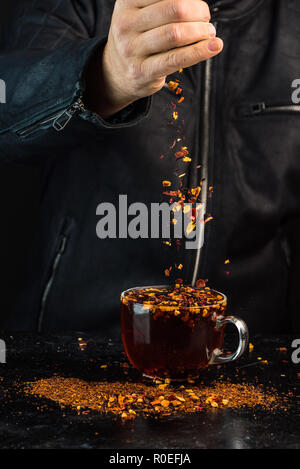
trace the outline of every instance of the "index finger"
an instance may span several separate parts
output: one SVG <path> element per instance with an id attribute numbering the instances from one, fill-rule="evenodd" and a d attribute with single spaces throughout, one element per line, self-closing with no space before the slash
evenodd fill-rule
<path id="1" fill-rule="evenodd" d="M 136 31 L 143 32 L 171 23 L 190 22 L 210 22 L 210 11 L 207 3 L 201 0 L 161 0 L 145 7 L 137 10 L 138 14 L 136 22 Z M 145 0 L 134 0 L 137 1 L 147 1 Z"/>

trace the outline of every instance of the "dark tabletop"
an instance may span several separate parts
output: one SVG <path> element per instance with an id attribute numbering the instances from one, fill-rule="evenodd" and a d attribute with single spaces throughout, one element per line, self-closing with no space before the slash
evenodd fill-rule
<path id="1" fill-rule="evenodd" d="M 124 367 L 120 366 L 126 359 L 120 341 L 77 332 L 68 335 L 44 336 L 17 334 L 1 336 L 6 342 L 7 350 L 6 364 L 0 364 L 0 447 L 5 448 L 107 448 L 111 449 L 150 448 L 162 449 L 239 448 L 300 448 L 299 414 L 298 405 L 300 377 L 300 366 L 292 362 L 292 342 L 296 337 L 281 336 L 277 337 L 251 337 L 254 349 L 236 362 L 219 367 L 213 366 L 206 372 L 204 380 L 208 383 L 222 375 L 236 382 L 240 380 L 275 387 L 279 393 L 288 397 L 287 406 L 271 412 L 259 409 L 206 409 L 199 413 L 191 415 L 175 415 L 143 418 L 139 416 L 135 420 L 122 422 L 120 417 L 107 414 L 103 415 L 93 411 L 82 413 L 72 408 L 61 409 L 54 401 L 42 401 L 34 397 L 25 395 L 22 391 L 22 383 L 52 376 L 75 377 L 89 381 L 114 380 L 125 380 Z M 129 367 L 127 378 L 140 380 L 139 373 Z M 234 346 L 234 338 L 227 336 L 227 342 Z M 109 364 L 105 370 L 100 366 L 104 364 Z M 80 345 L 79 337 L 85 345 Z"/>

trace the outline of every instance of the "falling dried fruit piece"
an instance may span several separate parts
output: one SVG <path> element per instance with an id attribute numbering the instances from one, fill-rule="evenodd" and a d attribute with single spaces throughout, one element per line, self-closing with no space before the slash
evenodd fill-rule
<path id="1" fill-rule="evenodd" d="M 168 85 L 169 89 L 172 91 L 176 90 L 179 84 L 178 82 L 170 81 L 169 80 Z"/>
<path id="2" fill-rule="evenodd" d="M 206 223 L 214 219 L 213 218 L 212 216 L 208 216 L 205 220 L 204 223 Z"/>
<path id="3" fill-rule="evenodd" d="M 190 222 L 189 223 L 186 228 L 186 233 L 187 237 L 196 227 L 196 224 L 192 221 Z"/>
<path id="4" fill-rule="evenodd" d="M 168 246 L 171 246 L 171 242 L 169 241 L 163 241 L 163 245 L 164 244 Z"/>

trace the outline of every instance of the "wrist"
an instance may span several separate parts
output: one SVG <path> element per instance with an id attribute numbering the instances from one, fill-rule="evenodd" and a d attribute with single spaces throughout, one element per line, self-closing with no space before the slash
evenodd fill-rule
<path id="1" fill-rule="evenodd" d="M 136 100 L 130 98 L 122 92 L 114 82 L 114 80 L 109 71 L 111 67 L 110 67 L 105 48 L 105 47 L 98 50 L 88 65 L 86 76 L 86 85 L 85 101 L 88 108 L 92 111 L 100 115 L 103 119 L 107 119 L 133 103 Z"/>

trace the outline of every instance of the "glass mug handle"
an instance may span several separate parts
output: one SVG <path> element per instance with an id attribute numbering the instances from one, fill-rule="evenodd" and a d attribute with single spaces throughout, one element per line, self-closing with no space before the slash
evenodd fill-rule
<path id="1" fill-rule="evenodd" d="M 215 349 L 212 353 L 212 355 L 210 359 L 209 364 L 221 364 L 229 362 L 235 360 L 241 356 L 245 351 L 247 347 L 249 339 L 249 335 L 248 328 L 245 322 L 241 319 L 237 317 L 232 316 L 228 316 L 221 319 L 217 319 L 216 324 L 216 328 L 217 330 L 225 324 L 228 323 L 235 325 L 238 330 L 239 338 L 239 344 L 236 351 L 227 356 L 223 356 L 221 351 L 219 349 Z"/>

